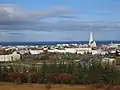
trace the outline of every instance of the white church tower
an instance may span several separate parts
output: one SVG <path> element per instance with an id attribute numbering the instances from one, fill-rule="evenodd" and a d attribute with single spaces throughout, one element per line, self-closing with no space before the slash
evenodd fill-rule
<path id="1" fill-rule="evenodd" d="M 90 34 L 89 45 L 91 48 L 92 49 L 97 47 L 96 43 L 93 38 L 92 32 L 90 32 Z"/>

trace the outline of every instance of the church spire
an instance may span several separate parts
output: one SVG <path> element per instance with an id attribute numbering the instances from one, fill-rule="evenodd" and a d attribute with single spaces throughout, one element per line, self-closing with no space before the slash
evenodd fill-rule
<path id="1" fill-rule="evenodd" d="M 90 37 L 89 42 L 89 46 L 92 48 L 96 47 L 96 43 L 93 38 L 92 32 L 90 32 Z"/>

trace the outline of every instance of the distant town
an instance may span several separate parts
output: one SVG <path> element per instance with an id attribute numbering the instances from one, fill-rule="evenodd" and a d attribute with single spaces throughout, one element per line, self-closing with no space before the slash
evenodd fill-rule
<path id="1" fill-rule="evenodd" d="M 120 44 L 115 44 L 111 42 L 111 44 L 105 44 L 97 45 L 93 37 L 92 32 L 90 34 L 89 43 L 87 44 L 67 44 L 47 45 L 26 45 L 6 46 L 0 46 L 0 63 L 1 81 L 5 81 L 6 82 L 10 81 L 15 83 L 18 84 L 29 82 L 30 83 L 46 83 L 50 82 L 59 84 L 60 83 L 65 79 L 65 83 L 69 83 L 69 85 L 72 81 L 71 80 L 75 80 L 73 84 L 82 84 L 87 83 L 87 84 L 96 83 L 101 83 L 99 82 L 105 83 L 109 83 L 113 82 L 115 78 L 113 78 L 114 76 L 109 77 L 107 74 L 109 72 L 116 75 L 117 78 L 120 75 L 115 73 L 119 73 L 120 67 Z M 94 78 L 92 81 L 91 79 L 94 75 L 100 78 L 100 80 L 96 79 Z M 97 76 L 96 72 L 97 72 L 101 73 Z M 84 76 L 84 74 L 89 75 L 85 77 Z M 107 77 L 103 77 L 104 73 Z M 109 81 L 110 79 L 111 77 L 113 81 Z M 116 71 L 116 72 L 113 71 L 114 67 Z M 82 74 L 80 73 L 84 73 L 81 77 L 80 75 Z M 75 75 L 75 78 L 73 79 L 73 75 Z M 79 81 L 83 79 L 83 78 L 86 78 L 82 81 Z M 119 84 L 120 80 L 117 79 Z M 62 78 L 60 80 L 59 76 L 60 77 Z M 95 80 L 94 79 L 97 80 L 98 81 L 93 81 Z M 79 71 L 79 70 L 83 70 L 83 71 Z M 84 71 L 88 70 L 88 72 Z M 101 80 L 101 78 L 105 78 Z M 56 79 L 58 80 L 56 83 Z M 92 75 L 91 77 L 88 76 Z"/>
<path id="2" fill-rule="evenodd" d="M 113 44 L 111 41 L 111 44 L 105 45 L 107 44 L 102 44 L 97 46 L 97 45 L 93 38 L 92 33 L 91 31 L 90 36 L 89 43 L 87 44 L 65 44 L 49 45 L 26 45 L 10 46 L 2 46 L 1 44 L 0 49 L 0 61 L 14 61 L 19 60 L 25 58 L 23 59 L 27 59 L 27 58 L 40 60 L 41 58 L 42 57 L 47 54 L 54 53 L 59 54 L 57 55 L 61 54 L 65 54 L 68 53 L 76 55 L 88 55 L 88 54 L 92 56 L 99 55 L 105 57 L 103 58 L 108 58 L 108 56 L 119 56 L 120 54 L 120 44 Z M 73 60 L 79 59 L 78 60 L 81 58 L 75 58 Z M 59 56 L 59 60 L 61 58 L 63 58 Z M 48 59 L 47 57 L 46 59 Z"/>

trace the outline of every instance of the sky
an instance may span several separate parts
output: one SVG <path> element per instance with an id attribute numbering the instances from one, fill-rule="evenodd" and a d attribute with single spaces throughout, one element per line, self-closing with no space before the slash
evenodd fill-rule
<path id="1" fill-rule="evenodd" d="M 47 41 L 88 41 L 90 32 L 92 32 L 93 36 L 96 41 L 103 40 L 120 40 L 120 0 L 0 0 L 0 42 L 18 42 Z"/>

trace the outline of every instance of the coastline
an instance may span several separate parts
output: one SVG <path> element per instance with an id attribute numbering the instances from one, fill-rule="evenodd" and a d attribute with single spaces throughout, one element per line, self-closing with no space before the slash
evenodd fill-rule
<path id="1" fill-rule="evenodd" d="M 0 42 L 0 45 L 6 46 L 7 45 L 14 45 L 12 46 L 17 45 L 50 45 L 63 44 L 88 44 L 88 41 L 41 41 L 37 42 Z M 120 44 L 120 41 L 96 41 L 97 45 L 104 44 L 111 44 L 111 42 L 114 44 Z"/>

